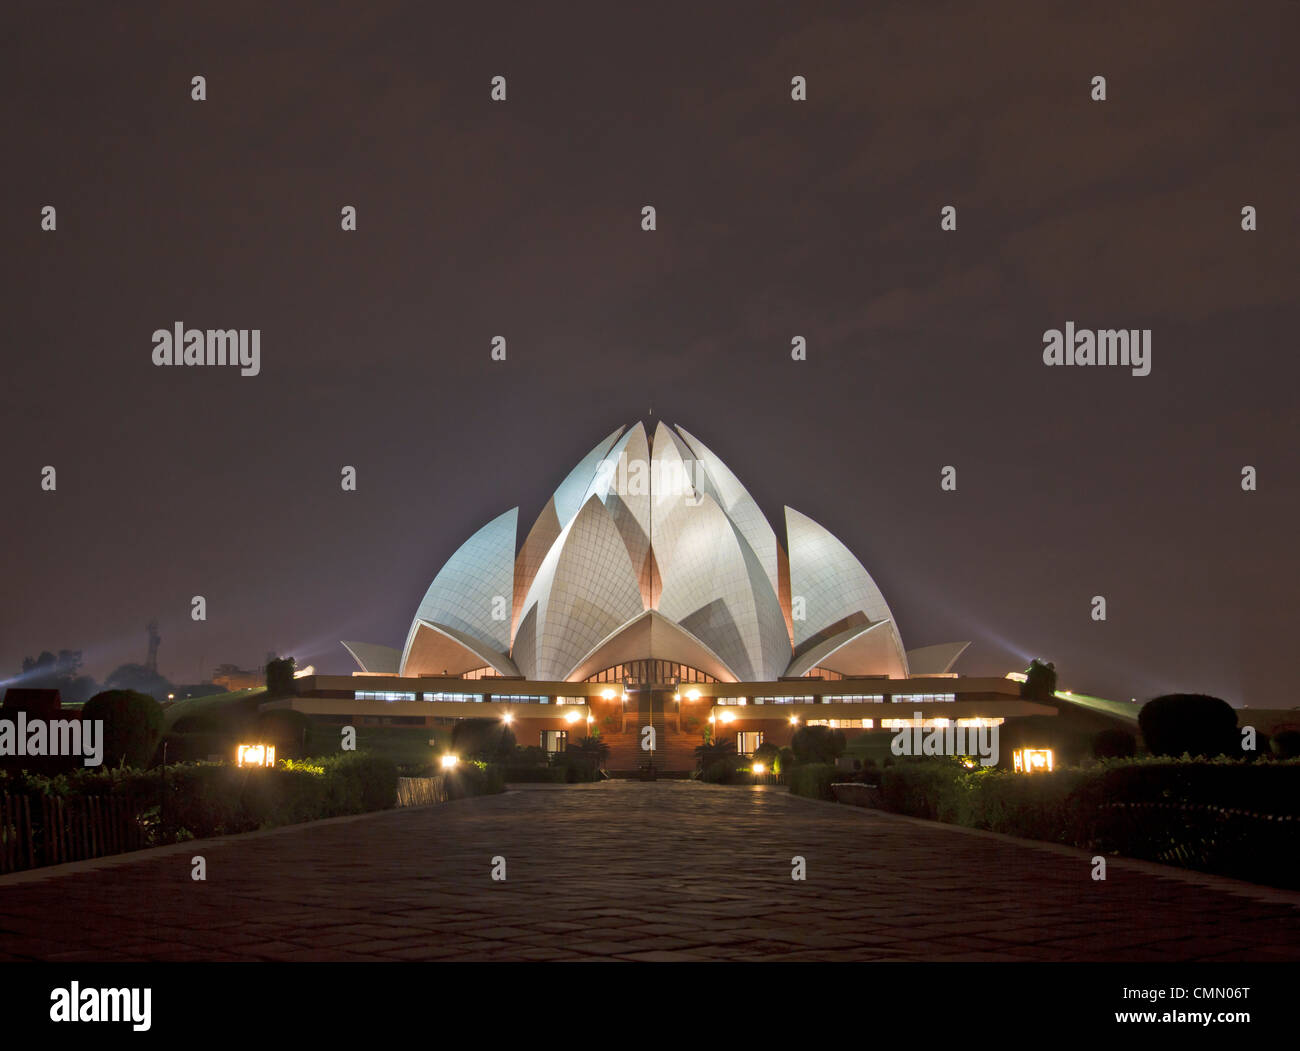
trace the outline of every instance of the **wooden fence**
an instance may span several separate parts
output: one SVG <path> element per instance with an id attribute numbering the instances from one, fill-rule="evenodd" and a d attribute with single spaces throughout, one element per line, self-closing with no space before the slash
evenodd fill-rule
<path id="1" fill-rule="evenodd" d="M 447 788 L 445 775 L 437 775 L 432 777 L 420 778 L 398 778 L 397 791 L 397 807 L 430 805 L 447 801 Z"/>
<path id="2" fill-rule="evenodd" d="M 110 797 L 83 797 L 67 799 L 54 796 L 11 795 L 3 792 L 0 796 L 0 873 L 98 857 L 139 849 L 144 845 L 144 835 L 137 816 L 137 807 L 129 800 Z"/>

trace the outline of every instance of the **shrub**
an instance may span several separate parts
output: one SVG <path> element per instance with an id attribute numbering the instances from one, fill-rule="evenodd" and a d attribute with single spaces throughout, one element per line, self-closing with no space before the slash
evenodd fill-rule
<path id="1" fill-rule="evenodd" d="M 1115 853 L 1278 886 L 1299 887 L 1300 877 L 1291 859 L 1300 853 L 1300 762 L 1247 762 L 1223 759 L 1213 760 L 1111 759 L 1087 769 L 1064 769 L 1029 776 L 982 768 L 971 770 L 941 759 L 904 760 L 887 767 L 882 778 L 882 801 L 887 810 L 1079 847 L 1099 854 Z"/>
<path id="2" fill-rule="evenodd" d="M 1094 757 L 1099 759 L 1132 757 L 1136 753 L 1137 743 L 1135 735 L 1125 729 L 1117 727 L 1103 730 L 1095 735 L 1092 742 L 1092 752 Z"/>
<path id="3" fill-rule="evenodd" d="M 569 783 L 590 782 L 597 779 L 598 766 L 595 759 L 576 750 L 567 750 L 555 754 L 551 760 L 551 768 L 562 771 L 564 782 Z"/>
<path id="4" fill-rule="evenodd" d="M 722 738 L 706 741 L 693 749 L 694 753 L 700 763 L 702 769 L 706 770 L 716 760 L 728 758 L 737 754 L 735 739 Z"/>
<path id="5" fill-rule="evenodd" d="M 833 764 L 834 760 L 844 753 L 846 744 L 845 736 L 841 730 L 823 726 L 801 726 L 793 735 L 791 746 L 797 762 L 802 763 Z"/>
<path id="6" fill-rule="evenodd" d="M 1271 739 L 1271 750 L 1274 754 L 1283 759 L 1291 759 L 1300 758 L 1300 730 L 1283 730 L 1273 735 Z"/>
<path id="7" fill-rule="evenodd" d="M 163 716 L 161 706 L 152 696 L 131 690 L 109 690 L 97 694 L 85 703 L 82 712 L 83 721 L 103 720 L 104 764 L 113 767 L 124 765 L 141 769 L 150 763 L 161 734 Z"/>
<path id="8" fill-rule="evenodd" d="M 830 800 L 834 799 L 830 787 L 832 783 L 842 780 L 842 775 L 833 764 L 819 763 L 795 765 L 789 773 L 789 789 L 791 793 L 815 799 Z"/>
<path id="9" fill-rule="evenodd" d="M 332 785 L 334 793 L 347 802 L 339 808 L 338 813 L 352 813 L 391 808 L 396 805 L 396 785 L 398 774 L 396 762 L 386 757 L 360 752 L 348 752 L 313 761 L 323 767 L 326 781 Z"/>
<path id="10" fill-rule="evenodd" d="M 1197 694 L 1172 694 L 1155 698 L 1144 705 L 1139 714 L 1139 724 L 1147 747 L 1154 755 L 1178 757 L 1182 755 L 1212 757 L 1224 754 L 1240 755 L 1236 710 L 1219 698 Z"/>
<path id="11" fill-rule="evenodd" d="M 707 783 L 720 784 L 735 784 L 746 783 L 750 780 L 749 771 L 751 760 L 734 752 L 711 760 L 705 765 L 701 779 Z"/>

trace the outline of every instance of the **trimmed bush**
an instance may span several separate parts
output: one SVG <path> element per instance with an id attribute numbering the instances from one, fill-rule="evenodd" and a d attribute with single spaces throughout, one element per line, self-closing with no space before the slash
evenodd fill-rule
<path id="1" fill-rule="evenodd" d="M 19 794 L 73 797 L 112 796 L 127 800 L 137 814 L 149 846 L 202 837 L 237 833 L 268 827 L 391 807 L 395 804 L 397 771 L 391 760 L 362 753 L 351 753 L 322 759 L 290 761 L 271 769 L 240 768 L 224 764 L 176 764 L 150 771 L 85 768 L 53 779 L 24 775 L 0 776 L 0 791 Z M 35 800 L 31 812 L 40 813 L 39 800 Z"/>
<path id="2" fill-rule="evenodd" d="M 1300 854 L 1300 762 L 1146 759 L 1112 759 L 1087 769 L 1064 769 L 1029 776 L 982 768 L 970 770 L 943 759 L 901 761 L 883 770 L 882 789 L 883 806 L 896 812 L 1079 847 L 1095 853 L 1115 853 L 1282 887 L 1300 887 L 1300 875 L 1292 859 Z"/>
<path id="3" fill-rule="evenodd" d="M 833 764 L 823 763 L 795 765 L 789 772 L 789 789 L 791 793 L 815 799 L 830 800 L 834 798 L 830 788 L 831 783 L 842 779 L 842 775 Z"/>
<path id="4" fill-rule="evenodd" d="M 152 696 L 131 690 L 112 690 L 99 693 L 86 702 L 82 711 L 82 721 L 103 720 L 104 765 L 111 767 L 125 766 L 139 768 L 147 766 L 152 758 L 161 735 L 163 720 L 162 708 Z"/>
<path id="5" fill-rule="evenodd" d="M 1148 750 L 1154 755 L 1178 757 L 1182 755 L 1212 757 L 1225 754 L 1237 756 L 1241 754 L 1236 712 L 1226 701 L 1212 696 L 1196 694 L 1172 694 L 1155 698 L 1145 704 L 1139 713 L 1139 724 Z"/>

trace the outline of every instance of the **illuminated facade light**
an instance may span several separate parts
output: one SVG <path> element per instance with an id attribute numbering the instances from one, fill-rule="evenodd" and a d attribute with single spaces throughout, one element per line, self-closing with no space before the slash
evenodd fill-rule
<path id="1" fill-rule="evenodd" d="M 698 689 L 691 689 L 686 692 L 687 699 L 691 701 L 696 701 L 700 698 L 701 694 Z"/>
<path id="2" fill-rule="evenodd" d="M 256 744 L 239 744 L 237 748 L 237 766 L 242 767 L 273 767 L 275 763 L 275 749 L 274 745 Z"/>
<path id="3" fill-rule="evenodd" d="M 734 713 L 727 711 L 723 711 L 720 716 L 723 723 L 730 723 L 734 721 L 735 717 Z"/>
<path id="4" fill-rule="evenodd" d="M 797 725 L 799 721 L 799 717 L 795 715 L 791 715 L 789 718 L 789 722 L 792 726 Z"/>
<path id="5" fill-rule="evenodd" d="M 508 725 L 514 722 L 514 715 L 507 713 L 502 716 L 502 722 Z"/>
<path id="6" fill-rule="evenodd" d="M 576 723 L 581 717 L 581 713 L 575 710 L 571 710 L 565 714 L 565 721 L 569 723 Z"/>
<path id="7" fill-rule="evenodd" d="M 1022 748 L 1013 751 L 1013 771 L 1022 773 L 1051 772 L 1054 768 L 1054 758 L 1052 749 L 1044 749 Z"/>
<path id="8" fill-rule="evenodd" d="M 616 696 L 614 689 L 607 689 L 602 691 L 601 696 L 606 700 L 612 700 Z"/>

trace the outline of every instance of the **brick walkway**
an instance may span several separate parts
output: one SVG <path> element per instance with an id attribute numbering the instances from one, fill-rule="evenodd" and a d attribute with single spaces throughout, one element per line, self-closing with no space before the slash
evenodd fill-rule
<path id="1" fill-rule="evenodd" d="M 782 789 L 619 783 L 528 789 L 441 806 L 296 827 L 265 835 L 193 843 L 178 851 L 28 882 L 0 881 L 0 960 L 35 958 L 58 960 L 404 960 L 1084 960 L 1300 960 L 1300 908 L 1285 901 L 1265 902 L 1112 863 L 1105 883 L 1091 880 L 1088 859 L 851 808 L 791 798 Z M 208 881 L 190 880 L 190 857 L 207 857 Z M 508 881 L 490 880 L 491 858 L 506 857 Z M 791 881 L 791 857 L 807 858 L 807 881 Z"/>

